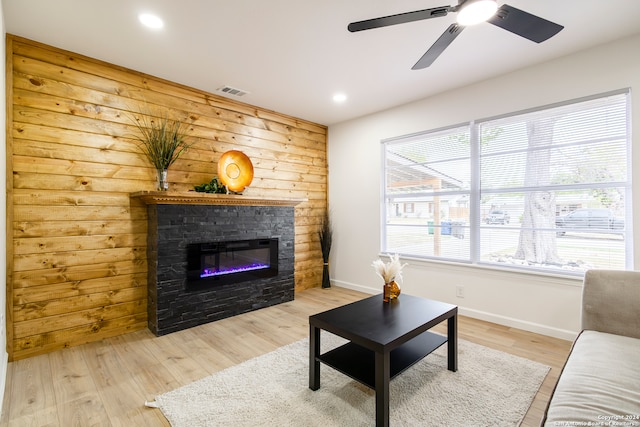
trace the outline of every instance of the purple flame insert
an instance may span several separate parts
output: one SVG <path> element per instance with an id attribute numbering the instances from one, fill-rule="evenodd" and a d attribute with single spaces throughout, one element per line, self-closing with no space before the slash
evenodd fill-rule
<path id="1" fill-rule="evenodd" d="M 231 274 L 241 272 L 257 270 L 270 268 L 270 265 L 266 264 L 258 263 L 236 267 L 223 268 L 218 270 L 214 269 L 205 268 L 200 275 L 201 278 L 219 276 L 227 274 Z"/>

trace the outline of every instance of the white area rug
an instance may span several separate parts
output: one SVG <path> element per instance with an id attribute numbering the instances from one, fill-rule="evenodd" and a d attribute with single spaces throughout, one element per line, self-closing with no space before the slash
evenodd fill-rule
<path id="1" fill-rule="evenodd" d="M 296 426 L 340 427 L 371 426 L 375 424 L 375 393 L 368 388 L 321 363 L 321 388 L 315 392 L 308 388 L 309 340 L 304 339 L 167 393 L 157 396 L 156 402 L 173 427 L 222 426 Z M 515 426 L 519 425 L 549 369 L 544 365 L 459 339 L 458 369 L 455 373 L 447 370 L 446 344 L 392 380 L 390 384 L 390 424 L 395 427 L 438 426 Z M 322 352 L 342 344 L 345 340 L 322 331 Z"/>

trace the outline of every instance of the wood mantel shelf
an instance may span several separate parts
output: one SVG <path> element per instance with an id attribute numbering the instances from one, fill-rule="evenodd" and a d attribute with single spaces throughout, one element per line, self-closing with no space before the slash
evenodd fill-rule
<path id="1" fill-rule="evenodd" d="M 276 199 L 270 198 L 249 197 L 242 195 L 235 195 L 203 193 L 193 191 L 185 192 L 157 191 L 141 191 L 130 194 L 131 198 L 139 198 L 148 205 L 159 204 L 188 204 L 211 205 L 261 206 L 295 206 L 300 203 L 308 201 L 308 199 L 286 199 L 280 198 Z"/>

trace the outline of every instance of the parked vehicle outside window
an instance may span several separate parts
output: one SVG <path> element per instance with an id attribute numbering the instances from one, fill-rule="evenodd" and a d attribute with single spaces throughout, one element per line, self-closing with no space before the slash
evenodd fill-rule
<path id="1" fill-rule="evenodd" d="M 564 230 L 556 232 L 559 237 L 565 235 L 566 231 L 579 230 L 616 230 L 620 231 L 624 230 L 624 219 L 615 216 L 611 209 L 584 208 L 578 209 L 566 215 L 557 217 L 555 221 L 556 227 Z"/>
<path id="2" fill-rule="evenodd" d="M 500 210 L 496 210 L 491 212 L 490 213 L 485 220 L 487 224 L 508 224 L 510 220 L 510 218 L 507 212 Z"/>

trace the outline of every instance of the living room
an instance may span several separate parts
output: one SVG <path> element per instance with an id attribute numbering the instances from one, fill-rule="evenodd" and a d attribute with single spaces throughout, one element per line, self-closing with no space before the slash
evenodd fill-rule
<path id="1" fill-rule="evenodd" d="M 602 45 L 595 46 L 495 76 L 419 100 L 349 120 L 330 124 L 326 132 L 327 194 L 334 234 L 330 266 L 332 286 L 376 294 L 382 287 L 370 263 L 380 256 L 380 231 L 381 141 L 387 139 L 464 122 L 630 88 L 632 105 L 638 103 L 637 90 L 640 86 L 640 61 L 635 53 L 640 49 L 640 36 L 636 33 Z M 582 278 L 575 276 L 545 275 L 480 267 L 476 265 L 444 263 L 410 259 L 404 271 L 403 293 L 459 304 L 462 315 L 566 340 L 573 340 L 580 327 L 580 301 Z M 632 109 L 632 129 L 640 127 L 640 115 Z M 633 151 L 631 163 L 634 168 L 640 163 L 637 152 Z M 465 293 L 463 298 L 456 296 L 456 287 L 463 285 Z M 638 177 L 633 175 L 632 189 L 639 188 Z M 633 265 L 638 265 L 639 257 L 636 250 L 633 254 Z M 637 241 L 637 230 L 633 230 L 633 241 Z M 638 197 L 632 197 L 634 209 Z M 322 124 L 316 128 L 321 134 Z M 186 183 L 178 188 L 187 189 Z M 311 270 L 316 271 L 319 261 Z M 48 40 L 35 40 L 47 44 Z"/>

